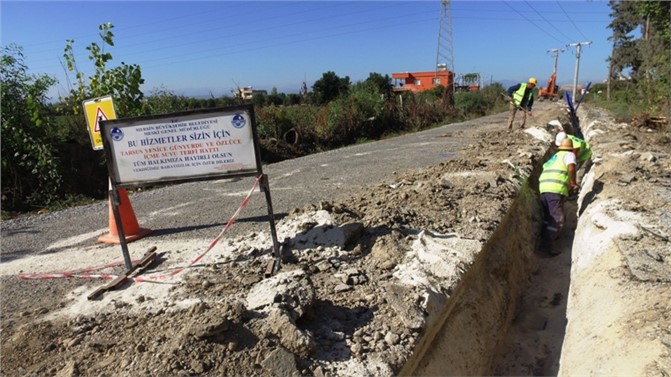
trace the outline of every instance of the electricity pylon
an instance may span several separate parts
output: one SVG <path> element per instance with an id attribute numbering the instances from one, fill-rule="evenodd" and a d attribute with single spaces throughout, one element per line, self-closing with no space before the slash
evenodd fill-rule
<path id="1" fill-rule="evenodd" d="M 443 101 L 444 105 L 450 108 L 454 108 L 454 77 L 453 40 L 451 15 L 450 0 L 441 0 L 441 7 L 439 23 L 438 42 L 436 64 L 436 78 L 438 71 L 447 69 L 451 74 L 452 82 L 442 83 L 444 87 Z"/>

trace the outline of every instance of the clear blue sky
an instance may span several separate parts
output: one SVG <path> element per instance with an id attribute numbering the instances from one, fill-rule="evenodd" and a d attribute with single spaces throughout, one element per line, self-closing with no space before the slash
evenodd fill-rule
<path id="1" fill-rule="evenodd" d="M 25 62 L 31 73 L 53 75 L 60 83 L 50 92 L 56 97 L 67 93 L 68 83 L 63 67 L 63 50 L 67 39 L 73 39 L 78 66 L 87 76 L 94 70 L 84 48 L 94 41 L 100 44 L 98 25 L 108 22 L 113 24 L 115 46 L 106 51 L 113 54 L 112 68 L 121 62 L 139 65 L 143 71 L 145 96 L 160 87 L 187 96 L 229 95 L 236 86 L 296 93 L 304 80 L 309 87 L 327 71 L 334 71 L 339 77 L 349 76 L 352 82 L 363 80 L 372 72 L 390 75 L 395 72 L 435 70 L 441 5 L 440 1 L 244 1 L 81 1 L 1 1 L 1 45 L 16 44 L 24 48 Z M 609 22 L 611 9 L 605 1 L 474 1 L 451 1 L 454 69 L 457 75 L 475 72 L 482 74 L 484 83 L 502 82 L 506 85 L 534 76 L 544 85 L 553 71 L 554 58 L 547 50 L 557 48 L 565 49 L 558 59 L 558 83 L 572 83 L 576 65 L 576 48 L 566 44 L 591 41 L 592 45 L 582 47 L 579 83 L 603 81 L 607 76 L 607 59 L 611 50 Z"/>

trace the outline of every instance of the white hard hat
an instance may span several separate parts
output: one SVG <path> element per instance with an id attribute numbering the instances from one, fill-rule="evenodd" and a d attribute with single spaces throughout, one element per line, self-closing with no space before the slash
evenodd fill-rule
<path id="1" fill-rule="evenodd" d="M 558 146 L 560 145 L 562 140 L 566 138 L 566 133 L 564 132 L 559 132 L 556 136 L 555 141 L 555 145 Z"/>

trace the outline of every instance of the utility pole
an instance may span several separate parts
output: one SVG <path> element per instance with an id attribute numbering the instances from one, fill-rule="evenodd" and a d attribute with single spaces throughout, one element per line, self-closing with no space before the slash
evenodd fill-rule
<path id="1" fill-rule="evenodd" d="M 589 46 L 593 42 L 589 41 L 587 42 L 583 42 L 575 43 L 567 45 L 567 47 L 576 47 L 576 63 L 574 77 L 572 95 L 572 100 L 575 101 L 578 81 L 579 69 L 581 49 L 582 46 L 585 45 Z"/>
<path id="2" fill-rule="evenodd" d="M 439 24 L 438 41 L 436 64 L 436 78 L 438 75 L 438 71 L 444 69 L 448 70 L 448 77 L 451 72 L 452 78 L 451 82 L 443 83 L 444 86 L 443 103 L 445 107 L 454 108 L 454 87 L 455 76 L 453 56 L 453 40 L 450 5 L 450 0 L 441 0 L 441 8 Z"/>
<path id="3" fill-rule="evenodd" d="M 615 40 L 613 40 L 613 45 L 611 55 L 608 60 L 609 60 L 609 66 L 607 82 L 607 91 L 606 95 L 607 99 L 607 102 L 610 102 L 611 98 L 611 84 L 613 76 L 613 62 L 612 60 L 614 55 L 615 47 Z"/>
<path id="4" fill-rule="evenodd" d="M 548 52 L 552 53 L 554 56 L 554 68 L 553 73 L 555 73 L 556 75 L 557 69 L 558 57 L 560 52 L 564 52 L 566 50 L 562 49 L 558 49 L 557 48 L 553 49 L 549 49 Z"/>

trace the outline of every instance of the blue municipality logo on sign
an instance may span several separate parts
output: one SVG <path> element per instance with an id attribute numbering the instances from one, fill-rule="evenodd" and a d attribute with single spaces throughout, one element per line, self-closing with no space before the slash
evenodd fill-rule
<path id="1" fill-rule="evenodd" d="M 246 122 L 245 118 L 240 114 L 236 114 L 234 117 L 233 115 L 232 124 L 235 128 L 241 128 L 245 126 Z"/>
<path id="2" fill-rule="evenodd" d="M 123 132 L 120 128 L 116 127 L 114 127 L 110 132 L 111 136 L 114 141 L 120 141 L 122 140 L 124 136 Z"/>

